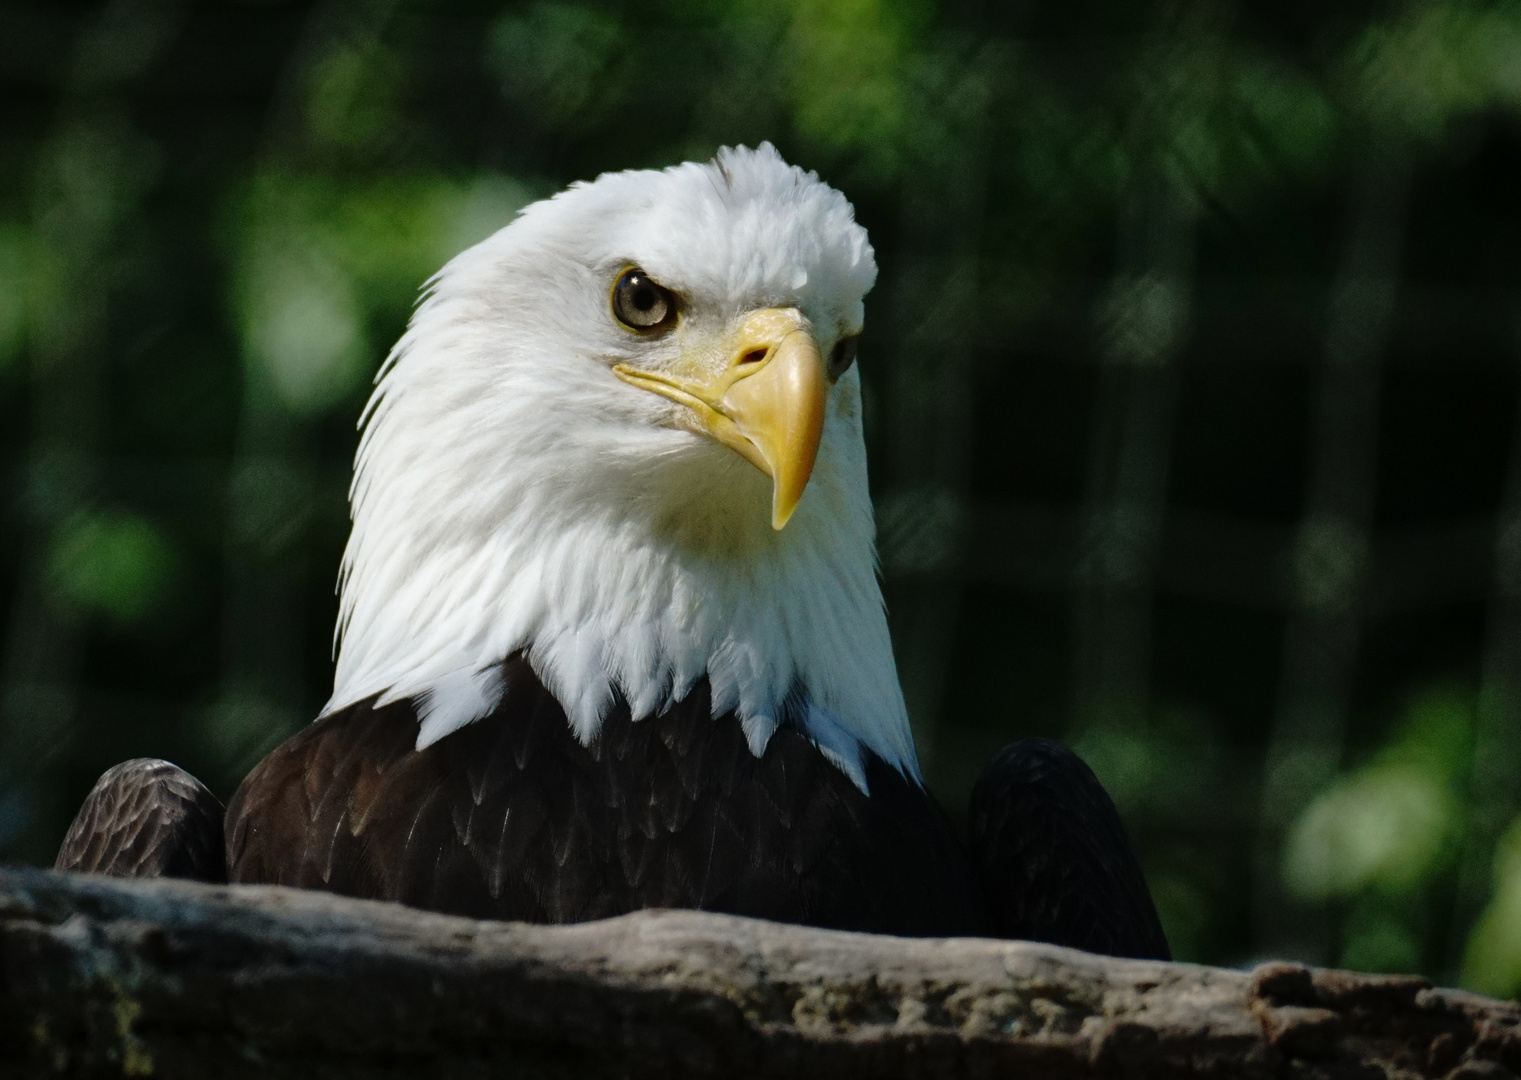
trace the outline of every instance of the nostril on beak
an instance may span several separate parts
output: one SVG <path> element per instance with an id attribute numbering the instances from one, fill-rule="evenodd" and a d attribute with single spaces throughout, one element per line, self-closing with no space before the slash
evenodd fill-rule
<path id="1" fill-rule="evenodd" d="M 749 351 L 741 356 L 740 361 L 740 365 L 760 363 L 765 360 L 769 353 L 769 349 L 760 348 Z"/>

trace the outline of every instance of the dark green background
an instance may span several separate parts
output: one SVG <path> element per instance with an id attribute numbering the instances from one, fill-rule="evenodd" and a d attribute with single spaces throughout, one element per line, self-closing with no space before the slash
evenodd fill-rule
<path id="1" fill-rule="evenodd" d="M 428 274 L 528 201 L 605 170 L 667 164 L 766 139 L 846 192 L 871 233 L 882 269 L 861 350 L 885 583 L 903 677 L 930 782 L 955 811 L 990 753 L 1017 735 L 1051 734 L 1076 744 L 1110 787 L 1130 823 L 1179 956 L 1229 964 L 1280 954 L 1374 969 L 1416 970 L 1502 994 L 1521 986 L 1521 626 L 1521 213 L 1521 4 L 1012 2 L 653 0 L 644 4 L 328 2 L 62 4 L 0 4 L 0 704 L 0 858 L 47 863 L 93 777 L 118 759 L 149 754 L 181 762 L 226 797 L 257 757 L 314 715 L 330 688 L 334 576 L 347 529 L 345 487 L 366 385 Z"/>

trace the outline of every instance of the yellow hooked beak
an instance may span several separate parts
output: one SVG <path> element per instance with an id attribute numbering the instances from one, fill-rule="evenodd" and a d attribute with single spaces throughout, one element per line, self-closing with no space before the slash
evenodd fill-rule
<path id="1" fill-rule="evenodd" d="M 717 375 L 652 372 L 618 363 L 612 371 L 624 381 L 676 401 L 692 411 L 703 430 L 750 461 L 773 480 L 772 525 L 778 531 L 785 526 L 801 498 L 815 463 L 824 425 L 828 384 L 823 359 L 802 315 L 794 309 L 765 309 L 749 315 L 736 331 L 728 361 Z"/>

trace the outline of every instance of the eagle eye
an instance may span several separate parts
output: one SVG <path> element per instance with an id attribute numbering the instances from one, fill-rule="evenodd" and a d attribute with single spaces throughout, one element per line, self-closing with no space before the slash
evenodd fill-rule
<path id="1" fill-rule="evenodd" d="M 838 380 L 852 365 L 855 361 L 857 353 L 859 338 L 859 334 L 853 334 L 840 339 L 831 350 L 828 366 L 828 376 L 831 381 Z"/>
<path id="2" fill-rule="evenodd" d="M 613 311 L 618 320 L 630 328 L 641 331 L 661 329 L 674 322 L 677 307 L 674 295 L 669 290 L 654 282 L 641 268 L 633 267 L 624 271 L 615 284 L 613 292 Z"/>

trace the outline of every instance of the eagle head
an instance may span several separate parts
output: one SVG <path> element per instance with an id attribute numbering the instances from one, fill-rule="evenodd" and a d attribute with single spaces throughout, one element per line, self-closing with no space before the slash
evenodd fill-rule
<path id="1" fill-rule="evenodd" d="M 559 702 L 578 737 L 593 740 L 608 709 L 621 699 L 636 719 L 660 713 L 707 679 L 715 717 L 736 716 L 757 756 L 779 723 L 797 723 L 864 788 L 863 750 L 918 776 L 876 575 L 855 349 L 876 267 L 868 239 L 844 196 L 765 145 L 722 151 L 709 163 L 604 175 L 528 207 L 504 228 L 439 271 L 382 369 L 364 418 L 351 495 L 353 528 L 342 566 L 337 675 L 329 712 L 368 698 L 416 700 L 420 748 L 492 711 L 501 693 L 500 662 L 521 651 Z"/>

